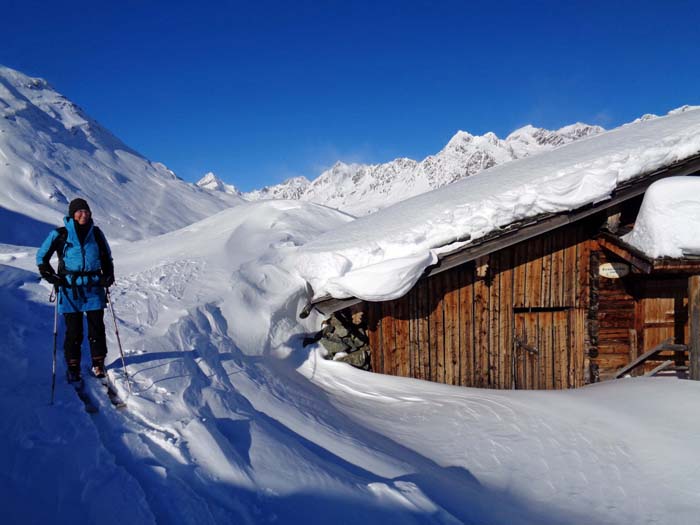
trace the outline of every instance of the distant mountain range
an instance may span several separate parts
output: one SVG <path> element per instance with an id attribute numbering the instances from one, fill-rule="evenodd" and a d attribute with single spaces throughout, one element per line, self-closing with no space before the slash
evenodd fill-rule
<path id="1" fill-rule="evenodd" d="M 164 165 L 147 159 L 126 145 L 42 79 L 30 77 L 12 69 L 0 66 L 0 219 L 4 224 L 0 237 L 0 243 L 37 245 L 46 234 L 48 227 L 59 225 L 71 199 L 81 195 L 89 201 L 96 219 L 112 239 L 134 240 L 175 230 L 240 202 L 268 199 L 299 199 L 326 205 L 357 216 L 367 214 L 407 198 L 439 187 L 493 166 L 539 153 L 605 131 L 600 127 L 577 123 L 554 131 L 526 126 L 501 139 L 492 133 L 478 136 L 458 131 L 441 151 L 420 161 L 402 157 L 383 164 L 348 164 L 339 162 L 312 181 L 302 177 L 292 178 L 280 184 L 245 193 L 208 172 L 196 185 L 183 181 Z"/>
<path id="2" fill-rule="evenodd" d="M 528 125 L 517 130 L 502 140 L 492 133 L 477 137 L 463 131 L 458 131 L 441 151 L 420 161 L 404 158 L 399 158 L 383 164 L 348 164 L 339 162 L 312 181 L 302 177 L 292 178 L 280 184 L 242 194 L 235 189 L 236 194 L 247 200 L 278 199 L 293 199 L 306 200 L 336 208 L 356 216 L 365 215 L 415 195 L 437 188 L 496 165 L 533 155 L 605 131 L 602 127 L 577 123 L 554 131 Z M 230 192 L 232 187 L 226 185 L 212 173 L 208 173 L 197 185 L 215 191 Z"/>
<path id="3" fill-rule="evenodd" d="M 54 90 L 45 80 L 31 77 L 0 65 L 0 219 L 3 223 L 0 233 L 0 243 L 36 245 L 48 234 L 48 228 L 60 225 L 70 200 L 78 196 L 87 198 L 96 220 L 112 239 L 137 239 L 163 233 L 185 226 L 241 201 L 240 197 L 222 192 L 207 191 L 181 180 L 163 164 L 150 161 L 126 145 L 86 114 L 75 104 Z"/>

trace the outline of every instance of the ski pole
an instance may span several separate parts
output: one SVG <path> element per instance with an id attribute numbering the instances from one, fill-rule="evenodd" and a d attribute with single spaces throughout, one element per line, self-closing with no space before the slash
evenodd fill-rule
<path id="1" fill-rule="evenodd" d="M 130 396 L 132 392 L 128 374 L 125 363 L 125 359 L 123 349 L 122 347 L 118 330 L 117 321 L 110 295 L 109 288 L 106 288 L 107 302 L 109 303 L 114 323 L 115 332 L 120 352 L 123 369 L 125 376 Z"/>
<path id="2" fill-rule="evenodd" d="M 55 302 L 54 316 L 53 339 L 53 350 L 52 373 L 51 399 L 50 404 L 53 405 L 54 403 L 55 392 L 56 374 L 57 339 L 58 309 L 57 291 L 57 287 L 55 284 L 53 291 L 49 298 L 50 302 Z"/>

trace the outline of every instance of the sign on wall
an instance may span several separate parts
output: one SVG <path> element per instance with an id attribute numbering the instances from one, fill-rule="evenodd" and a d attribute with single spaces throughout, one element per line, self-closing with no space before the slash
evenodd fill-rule
<path id="1" fill-rule="evenodd" d="M 599 275 L 606 278 L 613 279 L 617 279 L 625 276 L 629 274 L 630 268 L 628 264 L 619 262 L 608 262 L 600 265 L 599 270 Z"/>

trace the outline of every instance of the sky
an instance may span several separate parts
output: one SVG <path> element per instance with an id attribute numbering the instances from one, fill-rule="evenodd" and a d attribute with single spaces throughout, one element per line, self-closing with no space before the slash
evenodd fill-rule
<path id="1" fill-rule="evenodd" d="M 440 150 L 459 129 L 480 135 L 491 130 L 501 137 L 526 124 L 553 129 L 579 121 L 611 128 L 648 113 L 662 114 L 683 104 L 700 104 L 700 46 L 697 32 L 700 4 L 693 1 L 544 2 L 392 1 L 199 2 L 155 1 L 48 2 L 1 0 L 2 28 L 1 64 L 44 79 L 129 145 L 151 160 L 162 162 L 187 181 L 195 181 L 209 170 L 245 192 L 297 176 L 314 178 L 337 161 L 376 163 L 403 157 L 421 159 Z"/>

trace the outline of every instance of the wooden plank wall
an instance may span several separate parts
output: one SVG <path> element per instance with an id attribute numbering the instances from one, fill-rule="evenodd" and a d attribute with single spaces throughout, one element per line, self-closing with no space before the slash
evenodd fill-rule
<path id="1" fill-rule="evenodd" d="M 593 239 L 594 225 L 592 221 L 565 227 L 420 281 L 408 295 L 397 301 L 369 304 L 369 332 L 373 371 L 382 373 L 419 378 L 454 385 L 494 388 L 569 388 L 612 377 L 616 371 L 647 350 L 671 336 L 676 343 L 688 343 L 687 276 L 630 274 L 622 279 L 610 279 L 598 275 L 599 264 L 624 261 L 601 249 Z M 541 351 L 533 355 L 516 344 L 516 338 L 525 339 L 526 345 Z M 658 363 L 650 363 L 646 369 L 640 367 L 636 373 L 641 374 Z"/>
<path id="2" fill-rule="evenodd" d="M 631 277 L 614 279 L 597 276 L 598 304 L 597 322 L 598 336 L 597 355 L 594 361 L 599 371 L 599 379 L 604 380 L 613 376 L 617 370 L 638 356 L 636 342 L 639 336 L 635 329 L 635 282 Z M 598 259 L 600 264 L 612 262 L 625 262 L 601 249 L 598 253 Z"/>
<path id="3" fill-rule="evenodd" d="M 688 283 L 687 276 L 649 280 L 639 284 L 642 316 L 640 326 L 643 331 L 640 341 L 644 348 L 650 348 L 671 337 L 680 345 L 688 342 L 688 311 L 687 307 L 688 297 L 687 289 Z"/>
<path id="4" fill-rule="evenodd" d="M 537 388 L 563 388 L 582 385 L 584 381 L 584 358 L 586 334 L 586 309 L 589 303 L 589 261 L 593 241 L 586 223 L 569 226 L 493 253 L 488 256 L 422 280 L 404 297 L 398 300 L 368 305 L 369 333 L 373 371 L 381 373 L 426 379 L 446 384 L 494 388 L 535 387 L 535 382 L 527 380 L 519 385 L 513 373 L 516 363 L 514 338 L 516 313 L 550 310 L 537 317 L 538 331 L 546 349 L 537 364 Z"/>
<path id="5" fill-rule="evenodd" d="M 611 279 L 600 276 L 596 278 L 597 291 L 596 318 L 597 351 L 591 361 L 598 371 L 598 380 L 612 379 L 618 370 L 648 350 L 671 337 L 675 343 L 686 344 L 688 335 L 687 308 L 687 278 L 658 275 L 647 275 L 631 273 L 620 279 Z M 602 250 L 597 255 L 601 263 L 610 262 L 624 262 L 615 256 Z M 659 362 L 650 361 L 646 366 L 637 368 L 632 374 L 641 375 L 655 367 Z"/>
<path id="6" fill-rule="evenodd" d="M 640 333 L 639 342 L 639 353 L 654 347 L 668 338 L 672 338 L 674 344 L 687 344 L 689 340 L 688 301 L 688 277 L 661 276 L 654 279 L 648 279 L 638 283 L 639 297 L 637 312 L 640 317 L 637 321 Z M 640 367 L 640 373 L 648 372 L 659 363 L 649 362 L 644 368 Z"/>

